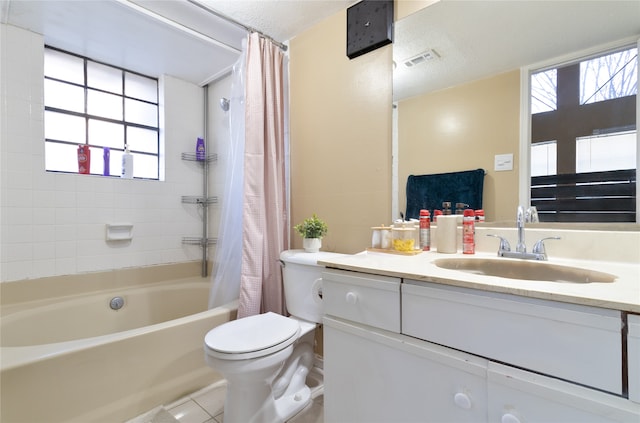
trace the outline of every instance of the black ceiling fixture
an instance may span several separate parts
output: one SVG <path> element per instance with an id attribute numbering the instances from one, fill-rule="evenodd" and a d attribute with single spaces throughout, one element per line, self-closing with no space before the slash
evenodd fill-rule
<path id="1" fill-rule="evenodd" d="M 352 59 L 388 44 L 393 41 L 393 20 L 394 10 L 393 0 L 363 0 L 347 9 L 347 56 Z"/>

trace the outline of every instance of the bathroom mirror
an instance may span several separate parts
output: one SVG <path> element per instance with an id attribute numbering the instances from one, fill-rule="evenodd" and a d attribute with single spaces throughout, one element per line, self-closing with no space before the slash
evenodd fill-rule
<path id="1" fill-rule="evenodd" d="M 520 170 L 518 159 L 523 156 L 521 163 L 528 163 L 528 146 L 520 146 L 520 140 L 529 140 L 527 118 L 520 117 L 520 68 L 570 56 L 575 53 L 623 42 L 635 44 L 640 37 L 640 1 L 600 1 L 578 2 L 556 1 L 487 1 L 441 0 L 396 21 L 393 47 L 394 148 L 395 168 L 392 185 L 394 190 L 394 217 L 404 209 L 404 188 L 407 176 L 416 172 L 429 173 L 463 170 L 459 166 L 470 168 L 484 167 L 488 171 L 485 181 L 485 197 L 492 203 L 484 205 L 491 210 L 490 220 L 513 220 L 516 206 L 522 199 L 522 180 L 529 181 L 528 164 Z M 455 102 L 461 112 L 465 103 L 479 105 L 471 112 L 482 115 L 482 119 L 502 131 L 506 128 L 503 142 L 492 140 L 490 128 L 484 136 L 437 140 L 437 136 L 446 136 L 465 124 L 449 116 L 430 123 L 448 127 L 434 135 L 424 122 L 417 135 L 407 136 L 406 124 L 415 124 L 415 119 L 426 121 L 439 111 L 436 102 L 442 98 L 439 94 L 453 89 L 458 95 L 455 101 L 448 100 L 448 106 Z M 467 84 L 478 81 L 491 81 L 495 77 L 509 80 L 510 92 L 500 98 L 508 99 L 508 107 L 496 107 L 492 100 L 492 91 L 486 91 L 488 106 L 468 100 L 463 93 Z M 494 172 L 493 156 L 513 153 L 514 168 L 507 172 Z M 466 148 L 473 156 L 478 143 L 483 144 L 483 153 L 490 153 L 484 164 L 475 165 L 461 154 Z M 431 104 L 417 114 L 414 108 L 412 118 L 403 113 L 409 104 L 429 95 Z M 421 162 L 410 164 L 411 156 L 420 156 Z M 637 228 L 638 223 L 615 225 Z"/>

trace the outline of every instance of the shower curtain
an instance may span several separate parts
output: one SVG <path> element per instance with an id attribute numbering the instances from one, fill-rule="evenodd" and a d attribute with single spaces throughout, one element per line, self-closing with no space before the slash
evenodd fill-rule
<path id="1" fill-rule="evenodd" d="M 286 141 L 286 99 L 285 57 L 280 47 L 252 32 L 248 38 L 246 49 L 234 66 L 230 110 L 231 140 L 227 157 L 227 168 L 216 252 L 209 307 L 215 307 L 239 297 L 238 318 L 269 311 L 285 314 L 279 253 L 288 248 L 288 220 L 285 147 Z"/>
<path id="2" fill-rule="evenodd" d="M 253 32 L 248 39 L 246 74 L 245 105 L 245 158 L 242 263 L 238 317 L 243 317 L 270 311 L 285 314 L 281 270 L 279 259 L 280 252 L 288 248 L 288 217 L 286 199 L 285 160 L 285 117 L 284 54 L 277 45 Z"/>
<path id="3" fill-rule="evenodd" d="M 216 247 L 209 302 L 209 309 L 222 305 L 239 297 L 242 256 L 243 199 L 244 165 L 245 123 L 244 91 L 245 87 L 245 69 L 246 43 L 243 43 L 243 51 L 233 68 L 232 81 L 229 108 L 230 140 L 224 157 L 225 175 L 223 193 L 221 204 L 221 214 Z"/>

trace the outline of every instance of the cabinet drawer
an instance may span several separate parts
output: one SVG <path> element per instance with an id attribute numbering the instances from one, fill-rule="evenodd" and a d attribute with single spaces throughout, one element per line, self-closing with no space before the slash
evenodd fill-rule
<path id="1" fill-rule="evenodd" d="M 622 394 L 622 355 L 621 314 L 617 311 L 541 300 L 509 295 L 415 281 L 405 281 L 402 287 L 402 333 L 488 358 L 617 394 Z"/>
<path id="2" fill-rule="evenodd" d="M 600 423 L 635 423 L 640 421 L 640 404 L 612 395 L 552 378 L 491 362 L 488 367 L 488 422 L 509 422 Z"/>
<path id="3" fill-rule="evenodd" d="M 627 353 L 628 369 L 629 399 L 638 403 L 640 403 L 640 315 L 630 315 L 628 317 L 628 349 Z"/>
<path id="4" fill-rule="evenodd" d="M 323 300 L 325 314 L 399 333 L 400 329 L 400 284 L 401 280 L 397 278 L 369 275 L 352 272 L 333 270 L 328 270 L 323 273 Z"/>

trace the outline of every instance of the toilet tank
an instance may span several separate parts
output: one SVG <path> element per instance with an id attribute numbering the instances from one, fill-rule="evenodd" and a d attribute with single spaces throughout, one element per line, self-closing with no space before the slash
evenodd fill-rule
<path id="1" fill-rule="evenodd" d="M 287 310 L 293 316 L 311 322 L 319 323 L 322 321 L 323 307 L 321 296 L 322 284 L 321 278 L 324 267 L 317 264 L 318 260 L 324 260 L 344 255 L 344 254 L 325 252 L 309 253 L 302 250 L 286 250 L 281 253 L 280 258 L 283 263 L 283 283 Z"/>

